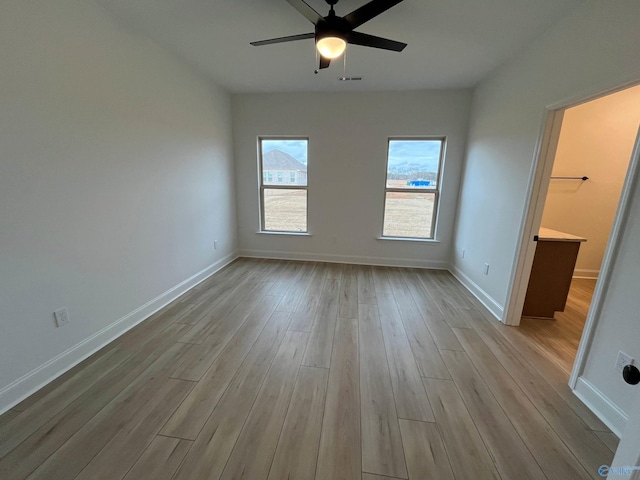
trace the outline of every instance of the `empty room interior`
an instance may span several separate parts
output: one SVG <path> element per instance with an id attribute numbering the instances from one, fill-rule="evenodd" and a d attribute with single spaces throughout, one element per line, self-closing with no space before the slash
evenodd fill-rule
<path id="1" fill-rule="evenodd" d="M 627 478 L 640 474 L 640 295 L 640 28 L 640 3 L 635 0 L 493 0 L 437 2 L 432 0 L 247 0 L 239 3 L 204 0 L 5 0 L 0 14 L 0 479 L 210 480 L 574 479 Z"/>

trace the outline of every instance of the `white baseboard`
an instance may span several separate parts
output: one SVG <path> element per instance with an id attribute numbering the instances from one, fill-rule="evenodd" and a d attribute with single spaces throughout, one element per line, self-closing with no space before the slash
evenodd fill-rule
<path id="1" fill-rule="evenodd" d="M 485 306 L 494 317 L 503 323 L 504 307 L 501 305 L 470 278 L 455 266 L 450 266 L 449 270 L 460 282 L 471 293 Z"/>
<path id="2" fill-rule="evenodd" d="M 109 325 L 6 386 L 0 389 L 0 414 L 5 412 L 97 351 L 143 321 L 190 289 L 200 283 L 237 258 L 237 253 L 228 255 L 170 289 L 133 311 Z"/>
<path id="3" fill-rule="evenodd" d="M 385 257 L 376 257 L 330 254 L 322 254 L 299 252 L 273 251 L 262 250 L 238 250 L 238 257 L 261 258 L 327 262 L 332 263 L 344 263 L 379 266 L 409 267 L 446 270 L 448 267 L 448 262 Z"/>
<path id="4" fill-rule="evenodd" d="M 620 438 L 628 419 L 628 415 L 623 411 L 587 380 L 579 376 L 573 393 L 608 427 Z"/>
<path id="5" fill-rule="evenodd" d="M 599 275 L 600 271 L 601 270 L 581 269 L 575 269 L 573 274 L 573 278 L 574 278 L 597 279 Z"/>

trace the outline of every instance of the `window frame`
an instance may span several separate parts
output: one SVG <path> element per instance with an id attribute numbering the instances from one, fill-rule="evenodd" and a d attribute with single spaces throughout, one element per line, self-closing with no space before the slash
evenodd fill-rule
<path id="1" fill-rule="evenodd" d="M 386 240 L 433 241 L 437 241 L 437 230 L 439 207 L 444 166 L 444 161 L 446 146 L 446 136 L 420 136 L 402 137 L 395 136 L 387 138 L 387 150 L 385 166 L 382 225 L 380 238 Z M 441 145 L 439 159 L 438 158 L 437 184 L 436 188 L 398 188 L 388 187 L 388 169 L 390 145 L 392 141 L 440 141 Z M 391 192 L 410 193 L 427 193 L 434 194 L 434 203 L 430 229 L 431 237 L 390 236 L 384 234 L 385 226 L 387 194 Z"/>
<path id="2" fill-rule="evenodd" d="M 301 235 L 309 235 L 309 167 L 308 163 L 309 145 L 309 137 L 305 136 L 259 136 L 257 144 L 258 154 L 258 169 L 260 216 L 260 233 Z M 305 186 L 280 183 L 267 185 L 264 184 L 263 155 L 262 140 L 280 140 L 284 141 L 293 140 L 304 140 L 307 144 L 307 183 Z M 265 228 L 264 193 L 265 188 L 268 189 L 293 190 L 305 190 L 305 197 L 306 201 L 305 210 L 305 216 L 306 230 L 302 231 L 286 230 L 268 230 Z"/>

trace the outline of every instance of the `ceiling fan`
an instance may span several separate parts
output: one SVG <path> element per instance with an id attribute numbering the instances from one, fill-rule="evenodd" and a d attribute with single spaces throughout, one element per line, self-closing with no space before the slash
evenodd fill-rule
<path id="1" fill-rule="evenodd" d="M 347 44 L 352 44 L 400 52 L 408 45 L 404 43 L 354 31 L 358 27 L 404 0 L 373 0 L 343 17 L 335 15 L 334 6 L 339 0 L 324 0 L 330 5 L 330 10 L 327 16 L 323 17 L 303 0 L 285 0 L 315 25 L 315 32 L 275 38 L 261 41 L 251 42 L 251 45 L 258 46 L 274 44 L 314 38 L 320 57 L 319 70 L 329 67 L 331 60 L 340 56 L 344 51 Z"/>

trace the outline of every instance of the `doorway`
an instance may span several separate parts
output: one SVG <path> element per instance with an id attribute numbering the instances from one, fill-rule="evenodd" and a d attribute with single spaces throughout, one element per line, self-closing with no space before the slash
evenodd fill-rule
<path id="1" fill-rule="evenodd" d="M 575 262 L 575 267 L 568 272 L 566 282 L 571 282 L 569 292 L 559 292 L 566 305 L 563 309 L 551 314 L 551 321 L 522 316 L 520 326 L 522 331 L 539 350 L 561 367 L 569 377 L 576 355 L 618 206 L 620 196 L 629 167 L 629 163 L 640 119 L 640 86 L 636 86 L 566 109 L 564 113 L 540 225 L 564 238 L 562 242 L 550 241 L 544 245 L 565 245 L 564 239 L 573 236 L 587 241 L 574 243 L 579 248 Z M 537 254 L 534 258 L 534 272 L 540 259 Z M 554 264 L 558 264 L 562 258 L 553 258 Z M 539 253 L 543 244 L 538 244 Z"/>
<path id="2" fill-rule="evenodd" d="M 594 292 L 597 299 L 608 261 L 614 250 L 611 245 L 616 228 L 624 213 L 625 181 L 630 175 L 630 161 L 640 122 L 640 86 L 634 86 L 575 105 L 549 111 L 542 142 L 528 216 L 523 228 L 524 236 L 505 320 L 508 325 L 520 325 L 519 333 L 527 337 L 530 343 L 561 367 L 573 387 L 577 378 L 575 373 L 569 376 L 573 366 L 580 363 L 580 347 L 587 318 L 594 317 L 592 310 Z M 564 309 L 552 313 L 549 320 L 521 317 L 537 246 L 531 239 L 540 232 L 540 227 L 586 239 L 580 246 L 574 268 L 569 273 L 570 287 Z"/>

